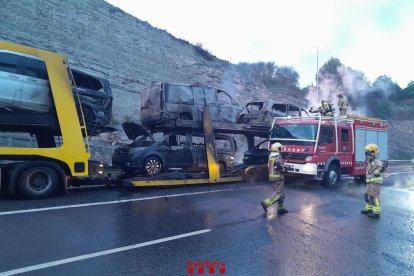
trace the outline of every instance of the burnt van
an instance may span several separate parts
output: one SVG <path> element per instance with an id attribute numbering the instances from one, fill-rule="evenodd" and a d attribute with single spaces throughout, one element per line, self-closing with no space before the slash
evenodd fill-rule
<path id="1" fill-rule="evenodd" d="M 225 91 L 212 87 L 200 85 L 190 85 L 166 83 L 157 83 L 150 86 L 141 91 L 141 122 L 146 127 L 150 127 L 177 120 L 190 120 L 200 122 L 202 121 L 201 113 L 206 103 L 209 108 L 213 122 L 221 122 L 236 123 L 238 120 L 244 108 Z"/>

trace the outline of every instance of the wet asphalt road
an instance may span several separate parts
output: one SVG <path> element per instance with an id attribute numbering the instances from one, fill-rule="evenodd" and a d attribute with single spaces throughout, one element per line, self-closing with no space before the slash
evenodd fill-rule
<path id="1" fill-rule="evenodd" d="M 206 186 L 186 186 L 166 188 L 134 188 L 101 187 L 72 189 L 68 195 L 37 201 L 0 197 L 0 275 L 22 272 L 33 275 L 188 275 L 188 262 L 223 262 L 225 273 L 221 274 L 217 269 L 211 274 L 206 269 L 204 275 L 409 275 L 414 275 L 414 173 L 394 174 L 390 172 L 382 190 L 382 217 L 377 220 L 366 217 L 359 213 L 364 204 L 363 199 L 364 186 L 345 179 L 339 189 L 326 189 L 316 185 L 305 185 L 291 180 L 286 187 L 286 206 L 290 212 L 279 218 L 271 207 L 268 214 L 264 215 L 259 202 L 271 194 L 272 188 L 267 183 L 210 185 Z M 193 275 L 202 275 L 196 270 Z"/>

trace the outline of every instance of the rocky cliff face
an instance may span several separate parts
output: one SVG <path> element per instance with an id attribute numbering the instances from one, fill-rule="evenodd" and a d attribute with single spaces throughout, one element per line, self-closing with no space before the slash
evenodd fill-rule
<path id="1" fill-rule="evenodd" d="M 226 90 L 242 103 L 255 97 L 282 100 L 304 105 L 305 99 L 290 95 L 288 90 L 270 91 L 264 84 L 239 70 L 235 65 L 208 55 L 204 55 L 193 45 L 132 16 L 102 0 L 24 0 L 14 1 L 0 0 L 0 39 L 24 44 L 57 52 L 67 56 L 70 63 L 73 67 L 110 79 L 114 96 L 112 125 L 118 128 L 123 121 L 139 121 L 140 90 L 153 81 L 188 83 L 200 83 L 215 86 Z M 112 134 L 103 134 L 91 140 L 95 148 L 93 158 L 110 160 L 111 150 L 118 143 L 127 141 L 124 134 L 120 131 Z"/>

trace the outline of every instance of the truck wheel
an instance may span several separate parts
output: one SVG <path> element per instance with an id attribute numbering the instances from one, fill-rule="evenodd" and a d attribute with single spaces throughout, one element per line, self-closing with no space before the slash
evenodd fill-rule
<path id="1" fill-rule="evenodd" d="M 56 171 L 50 167 L 44 166 L 34 166 L 26 169 L 22 172 L 19 178 L 19 185 L 20 191 L 24 196 L 28 198 L 33 199 L 45 198 L 52 195 L 57 191 L 59 183 L 58 175 Z"/>
<path id="2" fill-rule="evenodd" d="M 150 157 L 145 160 L 144 165 L 145 172 L 149 175 L 155 175 L 161 172 L 162 168 L 162 164 L 159 158 L 155 157 Z"/>
<path id="3" fill-rule="evenodd" d="M 326 172 L 325 173 L 323 181 L 324 186 L 327 187 L 336 187 L 340 179 L 339 169 L 337 165 L 331 164 L 329 167 L 328 171 Z"/>

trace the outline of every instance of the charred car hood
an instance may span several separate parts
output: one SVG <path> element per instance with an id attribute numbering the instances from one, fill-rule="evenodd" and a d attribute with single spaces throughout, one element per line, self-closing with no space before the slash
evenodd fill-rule
<path id="1" fill-rule="evenodd" d="M 151 141 L 155 141 L 152 135 L 144 128 L 140 125 L 136 123 L 130 122 L 125 122 L 121 124 L 125 133 L 130 140 L 134 140 L 138 137 L 141 136 L 145 136 L 150 137 Z"/>

